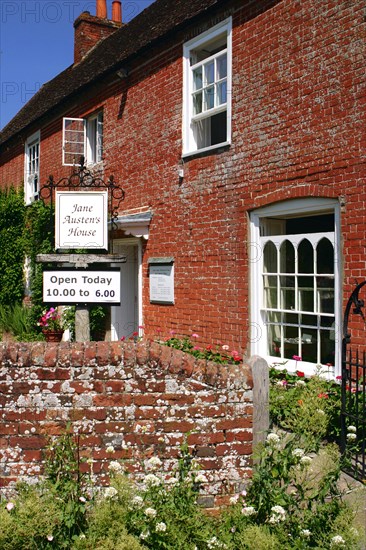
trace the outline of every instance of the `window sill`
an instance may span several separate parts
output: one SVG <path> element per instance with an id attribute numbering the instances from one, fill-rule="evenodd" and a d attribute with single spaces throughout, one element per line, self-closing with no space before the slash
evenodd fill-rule
<path id="1" fill-rule="evenodd" d="M 219 154 L 228 150 L 229 150 L 231 144 L 230 140 L 222 143 L 201 149 L 182 153 L 182 158 L 185 159 L 197 158 L 207 156 L 211 154 Z"/>

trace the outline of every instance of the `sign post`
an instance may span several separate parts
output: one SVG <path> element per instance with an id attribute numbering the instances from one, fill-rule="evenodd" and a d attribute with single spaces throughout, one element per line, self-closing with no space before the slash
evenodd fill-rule
<path id="1" fill-rule="evenodd" d="M 44 303 L 75 304 L 75 336 L 77 342 L 90 340 L 89 304 L 100 304 L 111 305 L 120 303 L 120 269 L 90 270 L 89 266 L 97 262 L 106 264 L 125 262 L 127 258 L 111 254 L 70 254 L 65 251 L 83 249 L 109 251 L 108 226 L 108 213 L 111 231 L 118 227 L 116 223 L 120 203 L 124 200 L 124 191 L 114 180 L 112 175 L 106 183 L 85 167 L 84 157 L 80 157 L 80 167 L 75 168 L 70 176 L 62 178 L 56 183 L 51 175 L 40 191 L 40 196 L 43 200 L 49 198 L 52 206 L 55 194 L 56 207 L 55 216 L 55 248 L 58 254 L 44 254 L 36 256 L 38 262 L 55 262 L 63 266 L 57 269 L 44 271 L 43 288 L 43 299 Z"/>

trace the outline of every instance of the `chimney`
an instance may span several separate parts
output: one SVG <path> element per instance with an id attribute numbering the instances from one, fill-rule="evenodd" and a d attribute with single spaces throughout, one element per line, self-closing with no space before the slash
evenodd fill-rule
<path id="1" fill-rule="evenodd" d="M 107 19 L 107 7 L 106 0 L 96 0 L 96 17 L 104 19 Z"/>
<path id="2" fill-rule="evenodd" d="M 122 11 L 121 0 L 113 0 L 112 5 L 112 19 L 113 21 L 118 23 L 122 23 Z"/>
<path id="3" fill-rule="evenodd" d="M 108 19 L 97 17 L 85 11 L 74 21 L 74 66 L 82 60 L 90 51 L 97 44 L 113 33 L 122 26 L 122 23 L 118 23 L 115 21 L 111 21 Z"/>
<path id="4" fill-rule="evenodd" d="M 74 21 L 74 64 L 79 63 L 89 52 L 95 45 L 113 33 L 122 26 L 121 15 L 121 4 L 120 0 L 114 0 L 113 5 L 113 20 L 107 20 L 107 5 L 106 0 L 96 0 L 96 17 L 85 11 Z"/>

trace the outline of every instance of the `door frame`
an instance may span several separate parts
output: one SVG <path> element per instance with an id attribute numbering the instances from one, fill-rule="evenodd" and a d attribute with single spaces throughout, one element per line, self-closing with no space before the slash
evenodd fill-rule
<path id="1" fill-rule="evenodd" d="M 143 330 L 144 329 L 140 328 L 143 324 L 142 296 L 142 239 L 137 237 L 132 237 L 128 238 L 115 239 L 112 244 L 130 247 L 128 246 L 137 246 L 137 322 L 138 326 L 139 336 L 143 336 Z M 116 333 L 113 324 L 116 315 L 114 307 L 121 307 L 119 306 L 112 306 L 111 313 L 111 340 L 116 342 Z"/>

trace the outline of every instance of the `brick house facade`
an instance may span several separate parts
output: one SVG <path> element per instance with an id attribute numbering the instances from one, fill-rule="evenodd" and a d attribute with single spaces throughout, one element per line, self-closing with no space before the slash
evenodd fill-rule
<path id="1" fill-rule="evenodd" d="M 319 363 L 340 369 L 339 343 L 342 309 L 356 279 L 365 274 L 366 196 L 362 183 L 365 175 L 365 12 L 362 0 L 260 0 L 255 2 L 244 0 L 157 0 L 127 25 L 83 12 L 75 23 L 75 63 L 43 87 L 0 133 L 0 186 L 24 185 L 27 202 L 37 199 L 39 188 L 52 173 L 57 179 L 68 175 L 78 153 L 84 152 L 91 167 L 121 183 L 126 194 L 120 210 L 114 250 L 126 254 L 128 261 L 122 268 L 122 307 L 111 307 L 111 339 L 126 337 L 143 325 L 146 336 L 199 333 L 199 345 L 225 344 L 247 356 L 255 354 L 296 367 L 296 356 L 302 357 L 302 370 L 309 372 Z M 174 269 L 174 303 L 157 303 L 150 301 L 149 285 L 152 266 L 157 259 L 167 258 Z M 69 145 L 78 130 L 82 141 Z"/>

